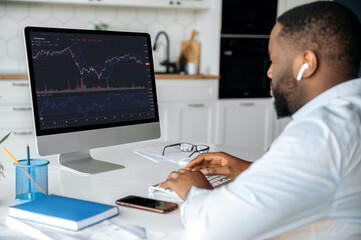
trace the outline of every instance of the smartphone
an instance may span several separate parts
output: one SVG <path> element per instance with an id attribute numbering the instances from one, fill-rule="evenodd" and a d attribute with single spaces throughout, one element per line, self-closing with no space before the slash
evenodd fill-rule
<path id="1" fill-rule="evenodd" d="M 130 207 L 153 212 L 162 213 L 162 214 L 170 212 L 178 208 L 178 204 L 170 202 L 140 197 L 131 195 L 120 199 L 116 200 L 116 204 L 121 206 Z"/>

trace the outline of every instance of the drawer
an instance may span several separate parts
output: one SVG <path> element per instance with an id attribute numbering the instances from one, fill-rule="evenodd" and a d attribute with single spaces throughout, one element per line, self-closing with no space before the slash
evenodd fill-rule
<path id="1" fill-rule="evenodd" d="M 27 80 L 1 80 L 0 83 L 0 104 L 17 104 L 26 103 L 30 104 L 30 95 L 29 84 Z"/>
<path id="2" fill-rule="evenodd" d="M 187 80 L 156 80 L 156 86 L 158 101 L 181 101 L 186 100 L 184 101 L 195 100 L 217 100 L 218 96 L 218 80 L 192 80 L 187 79 Z"/>
<path id="3" fill-rule="evenodd" d="M 0 88 L 1 86 L 0 93 L 3 90 L 28 90 L 29 88 L 29 84 L 28 80 L 14 80 L 8 79 L 10 80 L 0 80 Z"/>
<path id="4" fill-rule="evenodd" d="M 30 105 L 19 105 L 17 106 L 0 106 L 0 128 L 3 129 L 24 128 L 32 128 L 33 125 L 32 112 Z"/>

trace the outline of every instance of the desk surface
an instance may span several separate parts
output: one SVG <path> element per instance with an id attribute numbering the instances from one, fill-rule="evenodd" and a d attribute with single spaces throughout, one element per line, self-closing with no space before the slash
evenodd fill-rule
<path id="1" fill-rule="evenodd" d="M 135 143 L 97 149 L 91 151 L 93 158 L 123 165 L 126 168 L 89 176 L 84 176 L 69 172 L 59 167 L 56 156 L 52 156 L 44 157 L 50 161 L 49 168 L 49 194 L 54 194 L 115 205 L 115 200 L 130 195 L 135 195 L 176 202 L 182 205 L 182 199 L 158 192 L 151 194 L 148 193 L 148 186 L 165 180 L 171 171 L 181 168 L 176 164 L 168 162 L 164 163 L 155 163 L 138 155 L 133 153 L 133 149 L 138 148 L 164 146 L 169 143 L 161 142 L 149 141 L 147 142 Z M 166 233 L 166 239 L 181 239 L 184 234 L 184 228 L 181 222 L 179 209 L 173 212 L 166 214 L 160 214 L 134 209 L 123 207 L 119 207 L 120 213 L 118 217 L 134 224 L 165 233 Z M 16 204 L 15 197 L 15 172 L 13 164 L 4 164 L 7 159 L 1 159 L 1 161 L 4 165 L 6 178 L 0 179 L 0 223 L 6 222 L 8 214 L 8 206 Z M 211 151 L 223 151 L 247 160 L 254 161 L 263 154 L 258 151 L 210 144 Z"/>

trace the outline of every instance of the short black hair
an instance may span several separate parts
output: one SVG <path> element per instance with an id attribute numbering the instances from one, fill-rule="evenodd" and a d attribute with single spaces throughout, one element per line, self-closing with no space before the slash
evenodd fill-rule
<path id="1" fill-rule="evenodd" d="M 361 55 L 361 24 L 356 15 L 350 9 L 343 5 L 335 2 L 323 1 L 303 5 L 292 9 L 286 12 L 277 18 L 277 22 L 281 24 L 282 28 L 278 36 L 285 38 L 290 41 L 294 48 L 300 50 L 313 50 L 320 60 L 324 60 L 334 68 L 337 72 L 349 77 L 356 77 L 360 67 Z"/>

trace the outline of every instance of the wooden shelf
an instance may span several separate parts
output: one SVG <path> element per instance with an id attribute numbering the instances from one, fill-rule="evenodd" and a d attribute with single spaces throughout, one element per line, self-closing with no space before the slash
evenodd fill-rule
<path id="1" fill-rule="evenodd" d="M 27 80 L 28 78 L 28 76 L 26 75 L 0 75 L 0 80 L 10 80 L 8 79 L 13 80 Z"/>

